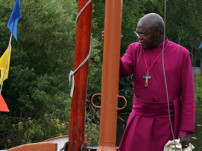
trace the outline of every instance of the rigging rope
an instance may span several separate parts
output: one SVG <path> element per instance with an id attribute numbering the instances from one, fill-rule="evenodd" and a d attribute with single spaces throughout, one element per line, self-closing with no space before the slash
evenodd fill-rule
<path id="1" fill-rule="evenodd" d="M 71 87 L 70 96 L 72 97 L 73 96 L 74 86 L 75 85 L 74 74 L 87 62 L 90 56 L 91 51 L 91 47 L 90 46 L 89 54 L 88 55 L 80 65 L 73 71 L 71 70 L 69 74 L 69 82 Z"/>
<path id="2" fill-rule="evenodd" d="M 169 121 L 170 126 L 173 139 L 174 141 L 175 139 L 174 132 L 172 122 L 170 113 L 170 109 L 169 104 L 170 104 L 169 99 L 169 94 L 168 89 L 166 76 L 165 69 L 164 54 L 165 47 L 166 31 L 166 19 L 167 5 L 166 0 L 164 0 L 164 25 L 165 23 L 164 30 L 164 34 L 163 39 L 164 37 L 163 41 L 162 56 L 162 63 L 163 69 L 164 79 L 166 92 L 167 102 L 167 107 L 168 111 Z"/>
<path id="3" fill-rule="evenodd" d="M 89 0 L 80 11 L 77 16 L 76 19 L 76 21 L 77 23 L 78 19 L 83 12 L 86 8 L 93 0 Z"/>
<path id="4" fill-rule="evenodd" d="M 87 56 L 79 66 L 73 71 L 71 70 L 69 74 L 69 83 L 71 88 L 70 93 L 70 97 L 74 96 L 73 95 L 75 83 L 74 76 L 77 71 L 87 62 L 90 57 L 91 50 L 91 46 L 90 48 L 89 53 Z M 76 19 L 76 24 L 78 20 L 78 19 L 84 11 L 86 8 L 93 0 L 89 0 L 80 11 L 77 16 Z"/>

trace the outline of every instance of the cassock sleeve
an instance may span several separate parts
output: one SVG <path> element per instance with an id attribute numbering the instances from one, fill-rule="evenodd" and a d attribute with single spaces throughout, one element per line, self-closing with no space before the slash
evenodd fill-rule
<path id="1" fill-rule="evenodd" d="M 180 131 L 185 131 L 194 132 L 195 118 L 195 108 L 194 91 L 194 87 L 193 74 L 191 61 L 190 56 L 188 50 L 185 49 L 185 52 L 183 58 L 181 72 L 181 80 L 180 84 L 181 90 L 181 100 L 182 98 L 181 105 L 181 114 L 180 127 Z"/>
<path id="2" fill-rule="evenodd" d="M 120 77 L 125 77 L 131 75 L 133 72 L 133 68 L 134 66 L 133 61 L 134 63 L 133 58 L 133 52 L 132 45 L 129 45 L 129 46 L 122 58 L 120 60 Z"/>

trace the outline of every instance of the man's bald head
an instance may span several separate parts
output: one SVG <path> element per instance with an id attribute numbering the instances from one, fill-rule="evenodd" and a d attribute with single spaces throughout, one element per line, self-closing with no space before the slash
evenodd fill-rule
<path id="1" fill-rule="evenodd" d="M 142 26 L 143 24 L 147 26 L 148 29 L 159 28 L 163 31 L 161 32 L 164 32 L 164 27 L 165 25 L 162 17 L 159 15 L 155 13 L 151 13 L 147 14 L 140 19 L 138 23 L 138 26 Z"/>
<path id="2" fill-rule="evenodd" d="M 165 25 L 163 20 L 161 16 L 155 13 L 150 13 L 142 17 L 139 21 L 137 25 L 136 32 L 136 36 L 137 34 L 140 43 L 144 49 L 149 48 L 149 49 L 157 47 L 163 40 L 164 38 L 164 31 Z"/>

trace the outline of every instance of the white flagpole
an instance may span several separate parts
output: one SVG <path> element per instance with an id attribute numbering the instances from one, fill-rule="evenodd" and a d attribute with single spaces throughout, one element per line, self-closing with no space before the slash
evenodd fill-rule
<path id="1" fill-rule="evenodd" d="M 5 62 L 4 67 L 3 77 L 1 83 L 0 94 L 1 94 L 4 80 L 6 69 L 8 58 L 11 45 L 12 35 L 12 33 L 11 33 L 9 42 L 8 46 L 7 50 L 8 48 L 8 52 L 7 53 Z"/>

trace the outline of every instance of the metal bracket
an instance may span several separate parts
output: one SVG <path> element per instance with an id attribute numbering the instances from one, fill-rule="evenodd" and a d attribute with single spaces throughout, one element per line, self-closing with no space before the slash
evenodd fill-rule
<path id="1" fill-rule="evenodd" d="M 120 108 L 117 108 L 117 110 L 123 110 L 127 105 L 127 99 L 123 96 L 119 96 L 118 94 L 118 98 L 122 98 L 125 102 L 124 106 Z"/>
<path id="2" fill-rule="evenodd" d="M 99 108 L 100 110 L 101 106 L 99 106 L 95 105 L 93 101 L 95 96 L 101 96 L 101 93 L 95 93 L 91 98 L 91 104 L 94 106 L 92 107 Z"/>
<path id="3" fill-rule="evenodd" d="M 99 108 L 100 110 L 101 106 L 99 106 L 95 105 L 93 101 L 95 96 L 100 96 L 103 94 L 99 93 L 95 93 L 91 98 L 91 104 L 94 106 L 92 107 Z M 117 110 L 123 110 L 127 105 L 127 101 L 125 97 L 123 96 L 119 96 L 119 95 L 116 97 L 121 98 L 122 98 L 125 102 L 124 106 L 120 108 L 117 108 Z"/>

